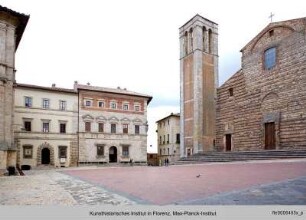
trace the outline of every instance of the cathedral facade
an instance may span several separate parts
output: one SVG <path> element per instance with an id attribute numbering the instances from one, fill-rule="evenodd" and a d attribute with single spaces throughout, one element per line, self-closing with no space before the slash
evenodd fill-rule
<path id="1" fill-rule="evenodd" d="M 242 56 L 242 65 L 240 70 L 236 73 L 220 87 L 217 90 L 216 127 L 216 151 L 242 151 L 281 150 L 306 148 L 306 34 L 306 18 L 284 21 L 271 23 L 256 36 L 241 50 Z"/>

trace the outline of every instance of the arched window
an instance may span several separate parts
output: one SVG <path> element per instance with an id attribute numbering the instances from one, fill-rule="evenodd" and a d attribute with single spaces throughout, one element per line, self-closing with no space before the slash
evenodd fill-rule
<path id="1" fill-rule="evenodd" d="M 212 53 L 213 49 L 213 42 L 212 35 L 212 31 L 213 30 L 209 29 L 208 34 L 208 52 L 211 53 Z"/>
<path id="2" fill-rule="evenodd" d="M 203 45 L 203 51 L 206 52 L 207 50 L 206 46 L 206 42 L 205 42 L 207 37 L 206 36 L 207 32 L 206 27 L 203 27 L 202 32 L 202 39 L 203 43 L 202 41 Z"/>
<path id="3" fill-rule="evenodd" d="M 187 30 L 184 35 L 184 54 L 187 55 L 188 53 L 188 35 Z"/>
<path id="4" fill-rule="evenodd" d="M 188 51 L 192 52 L 193 50 L 193 29 L 191 28 L 189 32 L 190 40 L 190 50 Z"/>
<path id="5" fill-rule="evenodd" d="M 270 70 L 271 69 L 276 65 L 276 49 L 277 48 L 273 47 L 268 49 L 264 52 L 264 67 L 266 70 Z"/>

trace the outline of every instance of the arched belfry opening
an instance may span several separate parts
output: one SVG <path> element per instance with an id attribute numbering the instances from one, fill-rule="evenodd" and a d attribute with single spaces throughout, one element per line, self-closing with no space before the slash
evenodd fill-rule
<path id="1" fill-rule="evenodd" d="M 212 53 L 213 51 L 213 36 L 212 31 L 210 28 L 208 31 L 208 53 Z"/>
<path id="2" fill-rule="evenodd" d="M 205 26 L 202 28 L 202 37 L 203 51 L 206 52 L 207 52 L 207 30 Z"/>
<path id="3" fill-rule="evenodd" d="M 193 50 L 193 29 L 192 27 L 189 31 L 189 39 L 190 43 L 189 41 L 190 47 L 190 52 L 194 51 Z"/>
<path id="4" fill-rule="evenodd" d="M 188 35 L 187 31 L 185 31 L 184 38 L 184 47 L 183 45 L 184 49 L 184 54 L 187 55 L 188 53 Z"/>

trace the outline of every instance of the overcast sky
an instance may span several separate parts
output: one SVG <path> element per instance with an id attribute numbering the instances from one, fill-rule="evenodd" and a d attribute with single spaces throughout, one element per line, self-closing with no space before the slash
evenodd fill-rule
<path id="1" fill-rule="evenodd" d="M 88 82 L 92 85 L 115 88 L 118 86 L 153 96 L 148 110 L 149 128 L 148 146 L 153 145 L 148 151 L 156 150 L 156 127 L 155 122 L 173 112 L 179 112 L 179 28 L 197 13 L 219 24 L 219 85 L 221 85 L 240 68 L 240 50 L 266 26 L 270 23 L 269 14 L 274 13 L 273 21 L 278 21 L 306 17 L 306 0 L 298 0 L 283 1 L 275 0 L 263 1 L 229 0 L 175 0 L 68 0 L 2 0 L 0 4 L 14 10 L 31 16 L 16 54 L 16 79 L 18 83 L 26 83 L 50 87 L 53 82 L 59 87 L 72 88 L 74 80 L 84 84 Z"/>

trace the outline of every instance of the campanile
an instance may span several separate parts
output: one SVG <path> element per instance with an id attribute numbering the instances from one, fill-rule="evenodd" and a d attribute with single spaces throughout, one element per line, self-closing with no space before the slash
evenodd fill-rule
<path id="1" fill-rule="evenodd" d="M 207 151 L 212 151 L 215 141 L 215 111 L 216 89 L 218 86 L 218 25 L 215 23 L 197 14 L 179 29 L 180 45 L 180 104 L 181 118 L 180 120 L 181 134 L 180 157 L 184 157 L 196 153 Z"/>

